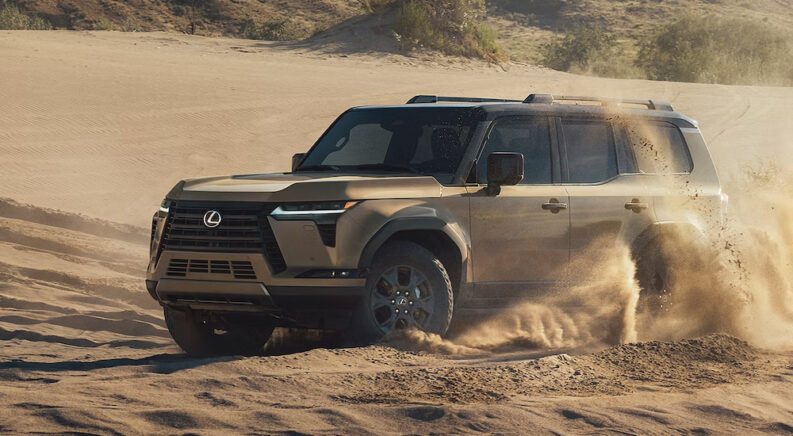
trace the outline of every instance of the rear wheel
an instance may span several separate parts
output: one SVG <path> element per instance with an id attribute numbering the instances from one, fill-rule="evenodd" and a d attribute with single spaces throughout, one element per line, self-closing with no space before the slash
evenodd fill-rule
<path id="1" fill-rule="evenodd" d="M 657 314 L 669 312 L 677 300 L 681 299 L 686 281 L 715 271 L 712 262 L 718 262 L 718 253 L 711 247 L 703 236 L 690 232 L 670 232 L 657 237 L 649 243 L 636 259 L 636 277 L 641 289 L 638 307 L 639 312 Z"/>
<path id="2" fill-rule="evenodd" d="M 447 331 L 452 317 L 453 301 L 453 291 L 448 274 L 443 264 L 433 253 L 417 244 L 405 241 L 394 241 L 386 244 L 378 253 L 374 263 L 368 274 L 365 294 L 359 303 L 346 336 L 357 344 L 372 344 L 393 331 L 414 328 L 430 333 L 443 334 Z"/>
<path id="3" fill-rule="evenodd" d="M 235 320 L 206 316 L 197 316 L 193 311 L 181 311 L 166 307 L 164 311 L 166 324 L 173 339 L 188 355 L 197 357 L 221 355 L 253 355 L 260 352 L 274 330 L 274 323 L 264 318 L 243 318 Z"/>
<path id="4" fill-rule="evenodd" d="M 656 314 L 669 311 L 672 303 L 674 287 L 674 280 L 669 242 L 664 238 L 659 238 L 647 246 L 638 258 L 636 264 L 636 277 L 640 287 L 640 293 L 637 311 L 641 313 L 649 313 Z"/>

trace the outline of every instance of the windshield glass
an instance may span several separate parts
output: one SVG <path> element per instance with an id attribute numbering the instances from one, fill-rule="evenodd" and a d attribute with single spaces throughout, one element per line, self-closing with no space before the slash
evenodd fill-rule
<path id="1" fill-rule="evenodd" d="M 434 176 L 440 183 L 450 183 L 461 161 L 476 122 L 474 112 L 471 108 L 448 107 L 417 107 L 413 108 L 385 108 L 352 110 L 343 115 L 318 142 L 305 158 L 297 171 L 375 172 L 414 173 Z"/>

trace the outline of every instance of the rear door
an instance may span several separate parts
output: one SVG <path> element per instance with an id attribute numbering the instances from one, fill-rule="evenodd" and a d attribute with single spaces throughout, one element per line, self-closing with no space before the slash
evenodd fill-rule
<path id="1" fill-rule="evenodd" d="M 632 154 L 627 149 L 622 133 L 609 120 L 597 119 L 558 118 L 557 123 L 561 144 L 563 182 L 570 196 L 571 245 L 571 281 L 600 280 L 602 272 L 596 265 L 620 253 L 621 244 L 631 241 L 653 222 L 650 200 L 641 175 L 635 174 Z"/>
<path id="2" fill-rule="evenodd" d="M 569 215 L 567 191 L 559 182 L 561 178 L 555 135 L 555 126 L 548 117 L 507 117 L 494 121 L 477 165 L 477 185 L 468 187 L 471 198 L 471 234 L 474 292 L 475 298 L 496 300 L 523 298 L 545 291 L 563 279 L 569 256 Z M 524 179 L 517 186 L 503 186 L 498 196 L 489 196 L 483 191 L 486 186 L 486 160 L 489 153 L 505 151 L 522 153 L 524 157 Z"/>

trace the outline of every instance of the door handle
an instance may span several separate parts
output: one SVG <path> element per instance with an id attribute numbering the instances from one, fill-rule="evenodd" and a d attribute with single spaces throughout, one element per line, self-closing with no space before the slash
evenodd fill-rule
<path id="1" fill-rule="evenodd" d="M 558 213 L 560 210 L 567 209 L 568 205 L 559 201 L 558 199 L 552 198 L 547 202 L 542 204 L 542 209 L 551 211 L 553 213 Z"/>
<path id="2" fill-rule="evenodd" d="M 625 203 L 624 207 L 628 210 L 632 210 L 635 213 L 639 213 L 643 210 L 648 208 L 649 207 L 647 203 L 643 203 L 638 199 L 633 199 L 631 202 Z"/>

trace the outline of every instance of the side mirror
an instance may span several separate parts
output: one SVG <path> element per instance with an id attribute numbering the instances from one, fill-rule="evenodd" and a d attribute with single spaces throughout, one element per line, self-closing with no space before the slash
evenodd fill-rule
<path id="1" fill-rule="evenodd" d="M 297 153 L 292 156 L 292 162 L 291 167 L 292 171 L 294 171 L 299 167 L 306 155 L 306 153 Z"/>
<path id="2" fill-rule="evenodd" d="M 493 152 L 487 158 L 487 176 L 488 184 L 486 190 L 487 195 L 499 195 L 501 190 L 501 186 L 516 185 L 524 178 L 524 158 L 521 153 L 505 152 Z"/>

